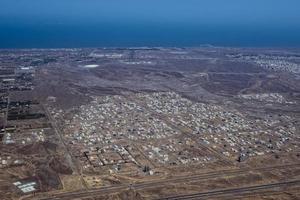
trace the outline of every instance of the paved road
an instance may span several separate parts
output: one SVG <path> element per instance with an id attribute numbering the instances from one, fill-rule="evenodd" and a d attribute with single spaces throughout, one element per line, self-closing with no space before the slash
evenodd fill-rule
<path id="1" fill-rule="evenodd" d="M 197 181 L 225 177 L 237 175 L 243 175 L 249 173 L 249 169 L 236 169 L 234 170 L 224 170 L 195 175 L 189 176 L 180 176 L 168 179 L 134 184 L 131 185 L 123 184 L 112 186 L 103 187 L 98 189 L 93 189 L 82 191 L 68 192 L 55 194 L 51 196 L 36 198 L 42 200 L 58 199 L 62 200 L 87 197 L 99 196 L 111 193 L 116 193 L 129 188 L 136 190 L 141 190 L 150 188 L 163 187 L 173 183 L 181 183 L 193 181 Z M 284 169 L 294 167 L 299 167 L 300 164 L 293 164 L 289 165 L 277 166 L 257 168 L 250 171 L 257 172 L 270 171 L 276 169 Z M 274 183 L 278 185 L 269 184 L 257 186 L 257 190 L 261 186 L 265 189 L 269 187 L 279 187 L 280 185 L 299 184 L 298 182 L 281 182 L 279 183 Z M 215 190 L 211 192 L 216 192 Z M 252 187 L 245 187 L 248 188 Z M 241 190 L 242 191 L 245 189 Z"/>
<path id="2" fill-rule="evenodd" d="M 86 189 L 87 187 L 86 182 L 84 181 L 80 166 L 76 163 L 76 159 L 74 158 L 69 150 L 69 149 L 65 143 L 63 137 L 63 135 L 60 129 L 56 123 L 56 121 L 52 116 L 46 107 L 46 106 L 43 105 L 43 109 L 45 110 L 46 115 L 48 118 L 58 138 L 60 142 L 63 146 L 65 150 L 66 155 L 72 163 L 72 168 L 74 168 L 76 173 L 80 176 L 80 181 L 81 179 L 82 184 Z"/>
<path id="3" fill-rule="evenodd" d="M 171 200 L 200 199 L 206 199 L 209 197 L 214 197 L 231 194 L 232 195 L 236 194 L 237 195 L 238 195 L 257 192 L 262 191 L 267 191 L 271 189 L 273 190 L 276 189 L 276 190 L 280 189 L 285 192 L 285 187 L 288 186 L 300 186 L 300 180 L 295 180 L 291 181 L 279 182 L 275 183 L 258 185 L 245 187 L 233 188 L 226 189 L 220 190 L 216 190 L 198 193 L 183 195 L 171 196 L 173 197 L 158 198 L 161 200 Z"/>

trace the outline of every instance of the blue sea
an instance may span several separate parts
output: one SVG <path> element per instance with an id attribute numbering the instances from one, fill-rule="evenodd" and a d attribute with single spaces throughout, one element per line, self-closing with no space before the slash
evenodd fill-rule
<path id="1" fill-rule="evenodd" d="M 191 25 L 147 24 L 114 24 L 108 23 L 92 25 L 78 24 L 73 25 L 67 24 L 37 24 L 21 23 L 9 24 L 2 23 L 0 26 L 0 48 L 58 48 L 103 47 L 139 47 L 143 46 L 170 47 L 195 47 L 208 44 L 216 46 L 235 47 L 300 47 L 300 26 L 297 30 L 284 26 L 280 27 L 248 26 L 238 25 L 234 26 L 216 25 L 209 25 L 195 26 Z"/>

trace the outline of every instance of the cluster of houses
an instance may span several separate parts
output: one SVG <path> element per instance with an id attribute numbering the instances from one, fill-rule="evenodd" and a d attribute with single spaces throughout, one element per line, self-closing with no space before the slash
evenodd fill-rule
<path id="1" fill-rule="evenodd" d="M 131 150 L 119 144 L 121 142 L 130 143 L 140 148 L 142 154 L 150 161 L 159 165 L 185 165 L 215 162 L 218 158 L 207 149 L 233 160 L 242 161 L 251 156 L 258 156 L 282 151 L 289 152 L 299 148 L 299 139 L 296 134 L 297 130 L 289 116 L 262 116 L 258 118 L 252 118 L 232 108 L 228 108 L 224 106 L 204 103 L 196 103 L 173 92 L 159 92 L 157 93 L 144 93 L 96 97 L 88 104 L 81 106 L 71 113 L 71 117 L 64 117 L 64 111 L 51 111 L 57 119 L 60 115 L 64 125 L 65 137 L 73 152 L 81 158 L 86 168 L 92 167 L 111 166 L 116 171 L 125 163 L 132 163 L 137 165 L 136 156 L 132 156 Z"/>
<path id="2" fill-rule="evenodd" d="M 276 118 L 269 115 L 265 115 L 260 118 L 253 119 L 233 109 L 228 109 L 224 106 L 199 103 L 194 103 L 187 99 L 173 92 L 165 92 L 145 95 L 139 94 L 142 101 L 147 102 L 147 107 L 154 111 L 164 114 L 171 122 L 181 127 L 187 128 L 202 141 L 202 143 L 216 150 L 225 155 L 234 159 L 238 158 L 242 155 L 246 155 L 243 157 L 262 155 L 272 152 L 289 151 L 299 148 L 299 138 L 297 138 L 296 129 L 290 117 L 286 116 L 276 116 Z M 291 141 L 298 143 L 290 145 Z"/>
<path id="3" fill-rule="evenodd" d="M 248 55 L 238 54 L 236 55 L 228 55 L 228 57 L 240 60 L 254 63 L 261 67 L 262 67 L 268 70 L 277 71 L 282 71 L 294 73 L 300 74 L 300 64 L 296 62 L 295 61 L 295 60 L 299 60 L 299 57 L 292 56 L 286 57 L 287 56 L 269 55 L 260 54 L 258 55 Z"/>

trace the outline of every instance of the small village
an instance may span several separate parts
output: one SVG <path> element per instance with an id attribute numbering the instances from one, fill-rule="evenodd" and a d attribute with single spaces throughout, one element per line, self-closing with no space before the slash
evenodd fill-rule
<path id="1" fill-rule="evenodd" d="M 300 139 L 296 134 L 297 130 L 289 116 L 263 116 L 259 119 L 251 119 L 240 112 L 218 105 L 199 103 L 195 103 L 173 92 L 161 92 L 159 93 L 140 93 L 136 94 L 126 93 L 122 95 L 96 97 L 90 104 L 84 105 L 68 113 L 52 110 L 52 114 L 59 120 L 64 119 L 64 125 L 65 139 L 75 155 L 80 158 L 84 169 L 91 169 L 98 170 L 108 166 L 110 170 L 119 171 L 126 162 L 141 167 L 150 165 L 154 168 L 158 166 L 180 166 L 215 162 L 219 159 L 224 159 L 233 162 L 242 162 L 251 157 L 294 151 L 299 149 Z M 140 162 L 139 157 L 147 158 Z"/>

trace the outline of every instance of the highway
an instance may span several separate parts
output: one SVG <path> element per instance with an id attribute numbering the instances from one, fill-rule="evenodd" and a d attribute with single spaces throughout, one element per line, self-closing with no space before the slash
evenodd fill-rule
<path id="1" fill-rule="evenodd" d="M 217 178 L 221 178 L 231 176 L 243 175 L 248 173 L 252 171 L 255 172 L 270 171 L 276 169 L 285 169 L 293 167 L 299 167 L 299 164 L 292 164 L 290 165 L 284 165 L 268 167 L 258 168 L 249 171 L 249 169 L 244 169 L 224 170 L 205 173 L 196 175 L 184 176 L 172 177 L 174 178 L 146 182 L 142 183 L 130 184 L 132 185 L 126 184 L 118 184 L 120 185 L 102 187 L 97 189 L 92 189 L 80 191 L 70 192 L 65 192 L 49 195 L 44 195 L 40 199 L 37 195 L 35 199 L 45 200 L 56 199 L 64 200 L 65 199 L 81 198 L 88 197 L 105 195 L 106 194 L 117 193 L 123 190 L 129 189 L 138 190 L 168 186 L 168 185 L 176 183 L 176 184 L 181 183 L 195 181 L 199 181 Z M 299 184 L 300 187 L 300 180 L 294 180 L 296 181 L 285 182 L 281 182 L 263 185 L 246 187 L 244 188 L 234 188 L 222 190 L 205 192 L 211 195 L 215 194 L 214 195 L 218 194 L 222 191 L 225 193 L 225 191 L 231 193 L 237 190 L 241 189 L 240 192 L 242 192 L 245 190 L 252 190 L 267 189 L 282 186 L 284 185 Z M 204 193 L 198 193 L 198 195 L 204 195 Z M 171 198 L 175 199 L 172 197 L 167 197 Z"/>
<path id="2" fill-rule="evenodd" d="M 246 193 L 252 193 L 264 190 L 268 190 L 273 189 L 271 190 L 278 189 L 282 188 L 281 189 L 285 190 L 286 189 L 282 187 L 291 186 L 296 186 L 294 185 L 300 186 L 300 180 L 295 180 L 291 181 L 279 182 L 275 183 L 258 185 L 245 187 L 233 188 L 226 189 L 220 190 L 216 190 L 191 194 L 172 196 L 173 197 L 158 198 L 161 200 L 176 200 L 195 199 L 202 199 L 200 198 L 206 199 L 209 197 L 213 197 L 231 194 L 236 194 L 240 195 Z"/>

